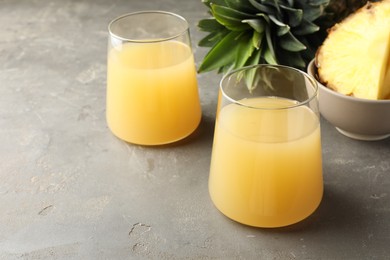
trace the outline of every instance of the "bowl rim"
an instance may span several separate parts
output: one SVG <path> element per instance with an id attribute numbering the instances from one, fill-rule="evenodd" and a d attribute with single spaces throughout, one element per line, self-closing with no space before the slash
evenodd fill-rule
<path id="1" fill-rule="evenodd" d="M 318 83 L 319 88 L 322 89 L 327 92 L 340 98 L 341 98 L 354 102 L 361 102 L 375 104 L 390 104 L 390 99 L 383 100 L 377 100 L 367 99 L 356 97 L 348 96 L 337 92 L 323 85 L 319 80 L 317 74 L 317 68 L 315 64 L 315 58 L 309 62 L 307 69 L 308 74 L 312 76 Z"/>

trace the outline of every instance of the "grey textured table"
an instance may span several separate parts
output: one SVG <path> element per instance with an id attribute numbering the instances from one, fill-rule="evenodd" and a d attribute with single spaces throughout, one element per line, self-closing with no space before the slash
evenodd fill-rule
<path id="1" fill-rule="evenodd" d="M 390 259 L 390 139 L 376 142 L 361 142 L 344 137 L 324 120 L 322 124 L 325 194 L 319 209 L 305 221 L 287 228 L 275 229 L 260 229 L 243 226 L 226 218 L 216 210 L 209 199 L 207 186 L 218 86 L 220 75 L 213 73 L 198 75 L 203 113 L 203 119 L 199 128 L 191 137 L 177 144 L 161 147 L 142 147 L 124 143 L 110 133 L 105 122 L 105 101 L 107 25 L 112 18 L 124 13 L 149 9 L 157 9 L 175 12 L 184 16 L 190 23 L 195 56 L 198 65 L 206 51 L 195 46 L 203 35 L 196 28 L 197 20 L 207 16 L 206 9 L 200 0 L 160 0 L 142 1 L 130 0 L 98 1 L 0 0 L 0 259 L 253 259 Z"/>

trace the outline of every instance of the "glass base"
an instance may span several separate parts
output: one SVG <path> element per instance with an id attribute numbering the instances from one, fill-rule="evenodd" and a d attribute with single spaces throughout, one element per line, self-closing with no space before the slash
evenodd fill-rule
<path id="1" fill-rule="evenodd" d="M 200 120 L 199 122 L 194 129 L 181 135 L 174 138 L 163 140 L 152 142 L 140 142 L 136 140 L 125 138 L 124 138 L 110 127 L 108 124 L 109 129 L 112 134 L 119 139 L 127 143 L 136 145 L 145 146 L 162 146 L 174 144 L 179 144 L 189 138 L 196 133 L 199 127 L 200 123 Z"/>
<path id="2" fill-rule="evenodd" d="M 376 141 L 385 139 L 389 137 L 390 137 L 390 134 L 378 135 L 369 135 L 357 134 L 346 131 L 336 127 L 337 130 L 342 134 L 350 138 L 358 140 L 369 141 Z"/>
<path id="3" fill-rule="evenodd" d="M 244 225 L 257 228 L 270 229 L 277 228 L 281 228 L 293 225 L 303 221 L 311 216 L 318 208 L 321 203 L 321 200 L 310 212 L 306 212 L 306 214 L 303 214 L 298 218 L 280 221 L 275 221 L 271 219 L 268 218 L 270 217 L 261 217 L 256 221 L 246 221 L 242 219 L 227 213 L 227 212 L 222 209 L 219 205 L 214 202 L 212 198 L 211 198 L 214 205 L 219 212 L 223 215 L 231 220 L 232 220 L 243 225 Z"/>

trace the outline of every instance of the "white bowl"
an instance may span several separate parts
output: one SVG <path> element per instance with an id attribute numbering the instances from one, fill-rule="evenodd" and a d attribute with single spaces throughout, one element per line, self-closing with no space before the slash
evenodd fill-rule
<path id="1" fill-rule="evenodd" d="M 314 60 L 309 63 L 307 71 L 309 75 L 313 76 L 317 80 L 319 89 L 319 107 L 321 115 L 334 126 L 341 133 L 351 138 L 362 140 L 371 141 L 384 139 L 390 136 L 390 100 L 372 100 L 353 97 L 344 95 L 330 89 L 323 85 L 318 81 L 317 70 Z"/>

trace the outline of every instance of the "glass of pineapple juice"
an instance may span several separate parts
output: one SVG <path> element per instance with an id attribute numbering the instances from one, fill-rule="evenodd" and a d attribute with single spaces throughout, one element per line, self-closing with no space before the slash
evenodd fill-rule
<path id="1" fill-rule="evenodd" d="M 107 123 L 110 129 L 117 137 L 131 143 L 146 145 L 157 145 L 171 143 L 187 137 L 197 128 L 201 118 L 201 110 L 196 75 L 196 70 L 191 45 L 188 22 L 182 17 L 172 13 L 160 11 L 143 11 L 124 15 L 113 20 L 109 25 L 109 34 L 107 68 L 107 82 L 106 113 Z"/>
<path id="2" fill-rule="evenodd" d="M 214 205 L 226 216 L 238 222 L 255 227 L 281 227 L 296 223 L 311 215 L 319 205 L 323 194 L 322 161 L 317 86 L 316 81 L 302 71 L 287 67 L 262 64 L 244 68 L 230 73 L 221 78 L 209 180 L 209 192 Z"/>

